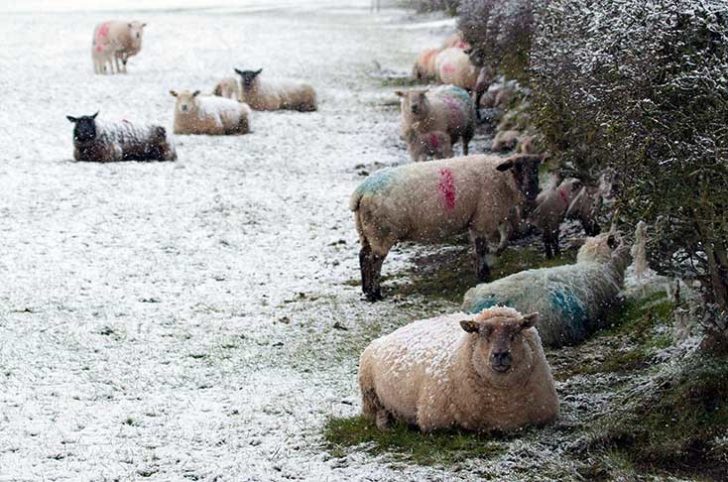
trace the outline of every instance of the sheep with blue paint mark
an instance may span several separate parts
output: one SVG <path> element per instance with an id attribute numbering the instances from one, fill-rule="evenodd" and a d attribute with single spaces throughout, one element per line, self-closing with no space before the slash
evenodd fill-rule
<path id="1" fill-rule="evenodd" d="M 405 165 L 381 170 L 373 174 L 358 186 L 350 201 L 361 243 L 360 264 L 363 291 L 369 300 L 381 299 L 380 276 L 383 261 L 392 247 L 400 241 L 440 241 L 468 231 L 474 246 L 477 280 L 486 281 L 489 276 L 489 268 L 486 258 L 489 249 L 488 241 L 500 240 L 495 253 L 499 253 L 506 247 L 512 228 L 533 206 L 538 190 L 538 166 L 543 156 L 518 155 L 505 159 L 500 156 L 470 156 Z"/>
<path id="2" fill-rule="evenodd" d="M 464 312 L 477 313 L 488 307 L 498 305 L 510 306 L 521 312 L 537 311 L 540 315 L 539 332 L 544 345 L 555 347 L 574 344 L 582 341 L 590 334 L 603 326 L 606 313 L 619 302 L 619 294 L 623 286 L 625 270 L 630 260 L 629 247 L 620 241 L 618 235 L 611 233 L 604 233 L 599 236 L 588 238 L 580 249 L 575 264 L 548 268 L 526 270 L 492 282 L 478 285 L 466 292 L 462 308 Z"/>
<path id="3" fill-rule="evenodd" d="M 398 91 L 394 93 L 401 98 L 401 121 L 400 126 L 403 136 L 414 129 L 419 134 L 441 131 L 450 135 L 452 145 L 462 138 L 464 156 L 468 154 L 468 144 L 474 135 L 475 127 L 475 106 L 467 91 L 455 86 L 447 85 L 433 89 L 423 90 Z"/>

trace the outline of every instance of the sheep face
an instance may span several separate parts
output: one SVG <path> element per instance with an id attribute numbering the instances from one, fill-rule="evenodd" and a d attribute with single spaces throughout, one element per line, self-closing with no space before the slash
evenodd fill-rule
<path id="1" fill-rule="evenodd" d="M 597 236 L 587 238 L 577 254 L 577 263 L 582 262 L 593 262 L 606 263 L 611 259 L 615 251 L 623 246 L 621 236 L 617 233 L 610 232 L 603 233 Z"/>
<path id="2" fill-rule="evenodd" d="M 423 120 L 428 116 L 429 108 L 429 103 L 426 96 L 427 90 L 413 90 L 408 92 L 398 91 L 394 93 L 401 98 L 401 112 L 403 117 L 408 125 L 411 125 L 419 121 Z"/>
<path id="3" fill-rule="evenodd" d="M 472 362 L 475 372 L 489 384 L 497 386 L 507 386 L 521 379 L 529 373 L 533 364 L 534 354 L 533 349 L 524 335 L 524 331 L 533 327 L 539 318 L 537 313 L 521 316 L 517 311 L 508 309 L 509 313 L 492 316 L 482 320 L 482 314 L 471 320 L 461 321 L 461 327 L 475 338 L 473 349 Z"/>
<path id="4" fill-rule="evenodd" d="M 135 21 L 128 23 L 129 33 L 131 40 L 137 47 L 141 46 L 142 38 L 143 34 L 143 30 L 147 23 L 143 23 L 136 21 Z"/>
<path id="5" fill-rule="evenodd" d="M 248 89 L 254 85 L 257 78 L 261 73 L 263 69 L 258 69 L 257 71 L 245 70 L 234 69 L 237 74 L 241 76 L 241 80 L 242 82 L 243 88 Z"/>
<path id="6" fill-rule="evenodd" d="M 526 200 L 524 216 L 530 212 L 534 206 L 539 191 L 538 170 L 538 166 L 544 159 L 544 155 L 530 155 L 523 154 L 510 157 L 496 167 L 497 170 L 503 172 L 510 171 L 512 174 L 519 190 L 524 196 Z"/>
<path id="7" fill-rule="evenodd" d="M 181 92 L 171 91 L 170 90 L 170 94 L 177 99 L 175 109 L 180 113 L 185 114 L 189 114 L 197 110 L 197 106 L 196 97 L 200 94 L 199 90 L 192 92 L 186 90 Z"/>
<path id="8" fill-rule="evenodd" d="M 99 112 L 89 116 L 82 116 L 77 118 L 72 116 L 67 116 L 67 118 L 71 123 L 75 124 L 73 135 L 74 141 L 79 142 L 86 142 L 93 141 L 97 135 L 97 131 L 95 119 Z"/>

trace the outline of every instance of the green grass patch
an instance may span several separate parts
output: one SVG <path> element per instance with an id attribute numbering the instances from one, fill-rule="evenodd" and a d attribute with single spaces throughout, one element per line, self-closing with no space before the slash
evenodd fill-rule
<path id="1" fill-rule="evenodd" d="M 396 459 L 423 465 L 452 465 L 470 459 L 485 459 L 500 454 L 504 451 L 503 445 L 489 436 L 457 431 L 447 431 L 424 434 L 402 423 L 395 424 L 389 431 L 381 431 L 372 423 L 360 416 L 349 418 L 331 418 L 323 429 L 328 451 L 335 457 L 343 457 L 353 448 L 360 448 L 373 455 L 387 454 Z"/>

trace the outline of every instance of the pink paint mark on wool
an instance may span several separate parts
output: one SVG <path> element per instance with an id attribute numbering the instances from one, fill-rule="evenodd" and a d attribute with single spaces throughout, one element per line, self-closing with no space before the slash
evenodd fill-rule
<path id="1" fill-rule="evenodd" d="M 443 72 L 449 74 L 455 73 L 455 66 L 450 63 L 445 63 L 442 67 Z"/>
<path id="2" fill-rule="evenodd" d="M 429 140 L 430 146 L 434 149 L 439 149 L 439 141 L 437 136 L 434 132 L 429 135 Z"/>
<path id="3" fill-rule="evenodd" d="M 569 202 L 568 195 L 565 191 L 565 188 L 561 187 L 563 188 L 558 189 L 558 192 L 560 197 L 566 206 L 568 206 Z"/>
<path id="4" fill-rule="evenodd" d="M 110 26 L 108 22 L 106 23 L 101 24 L 97 33 L 97 39 L 107 38 L 110 28 Z"/>
<path id="5" fill-rule="evenodd" d="M 465 123 L 461 123 L 463 118 L 460 104 L 457 100 L 448 96 L 441 98 L 448 108 L 448 114 L 449 119 L 453 126 L 459 126 Z"/>
<path id="6" fill-rule="evenodd" d="M 440 179 L 438 185 L 438 189 L 443 199 L 447 211 L 455 209 L 456 193 L 453 174 L 451 170 L 447 168 L 442 168 L 440 171 Z"/>

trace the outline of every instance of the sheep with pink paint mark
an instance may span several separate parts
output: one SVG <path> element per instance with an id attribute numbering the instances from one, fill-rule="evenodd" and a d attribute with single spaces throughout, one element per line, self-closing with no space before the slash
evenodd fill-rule
<path id="1" fill-rule="evenodd" d="M 420 53 L 413 68 L 412 76 L 417 80 L 424 81 L 437 79 L 436 58 L 440 51 L 441 50 L 432 48 L 430 49 L 426 49 Z"/>
<path id="2" fill-rule="evenodd" d="M 499 430 L 508 431 L 531 425 L 542 425 L 558 417 L 559 403 L 554 380 L 537 331 L 533 326 L 539 321 L 537 312 L 524 315 L 510 307 L 492 307 L 473 316 L 457 313 L 413 322 L 372 342 L 361 355 L 358 377 L 362 398 L 362 409 L 364 416 L 375 422 L 378 428 L 385 430 L 394 419 L 419 427 L 422 432 L 451 428 L 461 428 L 473 431 Z"/>
<path id="3" fill-rule="evenodd" d="M 97 25 L 94 30 L 92 42 L 92 58 L 95 73 L 126 73 L 128 59 L 141 51 L 144 27 L 148 24 L 137 21 L 106 21 Z"/>
<path id="4" fill-rule="evenodd" d="M 472 64 L 469 55 L 461 48 L 452 47 L 445 49 L 438 54 L 435 60 L 435 65 L 438 78 L 444 84 L 450 84 L 459 87 L 468 91 L 473 91 L 477 83 L 481 69 Z"/>
<path id="5" fill-rule="evenodd" d="M 401 98 L 401 113 L 400 128 L 403 136 L 407 136 L 409 131 L 413 130 L 420 134 L 439 131 L 447 133 L 450 137 L 451 144 L 455 144 L 458 140 L 462 140 L 464 156 L 468 154 L 468 144 L 474 135 L 475 127 L 475 105 L 466 91 L 455 86 L 441 86 L 433 89 L 402 91 L 396 91 L 395 94 Z"/>
<path id="6" fill-rule="evenodd" d="M 485 257 L 489 253 L 488 241 L 498 241 L 497 254 L 506 248 L 513 226 L 530 211 L 538 191 L 538 166 L 543 160 L 542 156 L 519 155 L 508 158 L 482 155 L 410 164 L 381 170 L 371 175 L 356 188 L 350 202 L 361 244 L 359 257 L 363 291 L 369 300 L 381 299 L 380 275 L 383 262 L 392 247 L 400 241 L 440 241 L 468 231 L 473 243 L 476 260 L 476 271 L 479 281 L 489 278 L 489 267 Z"/>
<path id="7" fill-rule="evenodd" d="M 442 131 L 436 131 L 424 133 L 419 133 L 414 127 L 404 134 L 404 139 L 407 145 L 412 161 L 416 162 L 425 161 L 429 158 L 440 159 L 453 157 L 452 143 L 448 134 Z"/>

